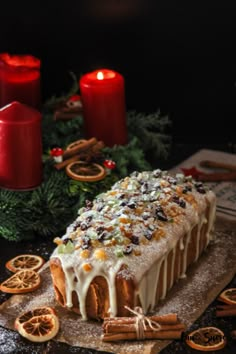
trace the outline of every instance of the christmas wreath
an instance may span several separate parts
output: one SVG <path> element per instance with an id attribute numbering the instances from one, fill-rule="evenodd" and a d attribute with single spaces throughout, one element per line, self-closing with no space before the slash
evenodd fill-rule
<path id="1" fill-rule="evenodd" d="M 53 116 L 55 111 L 54 107 L 68 99 L 72 92 L 66 96 L 53 98 L 45 104 L 43 111 L 43 157 L 44 167 L 42 184 L 34 190 L 25 192 L 19 191 L 0 190 L 0 236 L 12 241 L 18 241 L 35 237 L 52 237 L 59 236 L 65 232 L 65 228 L 75 219 L 78 210 L 84 203 L 86 199 L 91 200 L 99 193 L 110 188 L 115 181 L 127 175 L 134 170 L 147 170 L 152 168 L 148 156 L 159 160 L 167 158 L 170 145 L 170 136 L 167 132 L 170 122 L 167 116 L 161 116 L 159 112 L 152 114 L 144 114 L 133 112 L 127 112 L 127 121 L 129 137 L 129 142 L 126 146 L 103 147 L 102 152 L 102 158 L 115 161 L 115 167 L 102 179 L 96 182 L 86 182 L 72 179 L 62 170 L 55 170 L 53 161 L 50 157 L 50 152 L 53 147 L 59 147 L 64 148 L 72 142 L 83 138 L 83 118 L 80 113 L 72 119 L 64 120 L 55 120 Z"/>

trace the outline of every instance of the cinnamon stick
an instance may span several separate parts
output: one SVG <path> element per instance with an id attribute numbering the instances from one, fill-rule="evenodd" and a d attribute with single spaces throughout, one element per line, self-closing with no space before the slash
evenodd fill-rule
<path id="1" fill-rule="evenodd" d="M 226 305 L 221 305 L 217 306 L 216 315 L 216 317 L 227 317 L 236 316 L 236 305 L 232 305 L 228 304 Z"/>
<path id="2" fill-rule="evenodd" d="M 221 310 L 225 310 L 232 309 L 236 308 L 236 304 L 220 304 L 222 305 L 217 305 L 216 308 Z"/>
<path id="3" fill-rule="evenodd" d="M 93 137 L 93 138 L 90 139 L 86 141 L 82 142 L 74 147 L 70 149 L 65 150 L 64 154 L 63 155 L 63 160 L 65 160 L 79 153 L 80 152 L 87 150 L 97 143 L 97 139 Z"/>
<path id="4" fill-rule="evenodd" d="M 60 170 L 67 166 L 68 164 L 76 161 L 79 160 L 80 154 L 76 154 L 78 155 L 75 155 L 72 157 L 59 163 L 54 164 L 54 167 L 58 170 Z"/>
<path id="5" fill-rule="evenodd" d="M 167 331 L 145 331 L 145 339 L 177 339 L 181 338 L 182 330 L 171 330 Z M 131 332 L 127 333 L 106 333 L 102 335 L 102 340 L 106 342 L 109 341 L 131 340 L 136 340 L 137 336 L 136 332 Z"/>
<path id="6" fill-rule="evenodd" d="M 162 325 L 163 324 L 177 324 L 178 320 L 178 318 L 177 314 L 173 313 L 169 313 L 171 314 L 161 315 L 148 316 L 149 319 L 153 321 L 157 322 Z M 131 324 L 136 322 L 136 317 L 108 317 L 104 318 L 104 323 L 108 321 L 116 321 L 116 323 L 120 323 L 119 322 L 126 324 Z"/>
<path id="7" fill-rule="evenodd" d="M 204 160 L 200 162 L 200 166 L 210 168 L 221 168 L 232 171 L 236 171 L 236 165 L 229 164 L 222 162 L 213 161 L 209 160 Z"/>
<path id="8" fill-rule="evenodd" d="M 104 327 L 104 332 L 107 333 L 128 333 L 132 332 L 136 333 L 136 328 L 135 324 L 124 324 L 110 323 L 108 322 Z M 161 325 L 161 327 L 160 332 L 171 331 L 176 331 L 180 330 L 184 331 L 185 329 L 185 325 L 178 323 L 179 324 L 169 325 Z M 146 333 L 146 331 L 153 331 L 151 327 L 147 325 L 146 324 L 146 329 L 148 329 L 144 332 Z"/>
<path id="9" fill-rule="evenodd" d="M 236 171 L 233 172 L 219 173 L 200 174 L 198 177 L 198 180 L 207 182 L 208 181 L 231 181 L 236 180 Z"/>

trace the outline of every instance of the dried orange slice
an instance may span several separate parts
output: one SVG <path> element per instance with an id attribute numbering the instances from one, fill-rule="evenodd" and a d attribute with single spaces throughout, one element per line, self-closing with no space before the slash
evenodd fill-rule
<path id="1" fill-rule="evenodd" d="M 44 306 L 43 307 L 39 307 L 32 310 L 28 311 L 17 317 L 14 324 L 16 329 L 18 330 L 18 328 L 33 317 L 47 315 L 53 314 L 51 315 L 56 315 L 56 313 L 54 309 L 50 307 Z"/>
<path id="2" fill-rule="evenodd" d="M 236 288 L 229 288 L 231 289 L 227 289 L 222 292 L 219 296 L 218 300 L 219 300 L 227 304 L 232 304 L 236 305 Z"/>
<path id="3" fill-rule="evenodd" d="M 21 270 L 16 273 L 12 276 L 4 281 L 0 286 L 0 290 L 7 293 L 14 293 L 12 294 L 30 292 L 35 290 L 39 287 L 41 282 L 40 275 L 36 272 L 32 270 Z"/>
<path id="4" fill-rule="evenodd" d="M 20 334 L 24 337 L 31 341 L 36 342 L 44 342 L 49 340 L 56 336 L 58 332 L 59 328 L 59 321 L 57 316 L 53 314 L 44 314 L 46 315 L 35 316 L 31 318 L 27 321 L 19 325 L 17 329 Z"/>
<path id="5" fill-rule="evenodd" d="M 20 270 L 27 269 L 35 270 L 36 271 L 41 268 L 44 263 L 45 262 L 43 258 L 37 255 L 24 254 L 15 257 L 7 262 L 5 266 L 6 266 L 7 269 L 15 273 L 16 272 Z"/>
<path id="6" fill-rule="evenodd" d="M 95 163 L 89 163 L 82 161 L 76 161 L 67 165 L 66 170 L 67 175 L 73 179 L 81 181 L 90 182 L 98 181 L 104 178 L 106 175 L 105 169 L 100 165 Z"/>
<path id="7" fill-rule="evenodd" d="M 196 349 L 202 351 L 214 351 L 222 349 L 226 344 L 226 339 L 224 333 L 219 329 L 215 327 L 207 327 L 203 328 L 200 328 L 194 331 L 193 331 L 186 336 L 186 342 L 191 348 Z"/>

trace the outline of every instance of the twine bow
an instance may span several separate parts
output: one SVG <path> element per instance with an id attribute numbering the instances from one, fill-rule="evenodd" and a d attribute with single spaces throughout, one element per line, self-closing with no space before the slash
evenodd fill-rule
<path id="1" fill-rule="evenodd" d="M 145 339 L 145 330 L 147 330 L 147 325 L 154 331 L 160 331 L 161 329 L 161 325 L 157 322 L 152 320 L 143 314 L 143 311 L 141 307 L 135 307 L 134 310 L 128 307 L 129 306 L 124 306 L 127 310 L 136 315 L 136 319 L 135 326 L 137 339 L 140 340 Z"/>

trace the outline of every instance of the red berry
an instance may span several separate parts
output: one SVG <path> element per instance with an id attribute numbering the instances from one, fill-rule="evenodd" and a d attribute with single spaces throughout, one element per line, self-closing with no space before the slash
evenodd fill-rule
<path id="1" fill-rule="evenodd" d="M 116 163 L 112 160 L 108 160 L 108 159 L 104 161 L 103 164 L 105 167 L 112 170 L 113 169 L 116 167 Z"/>
<path id="2" fill-rule="evenodd" d="M 50 155 L 53 157 L 55 157 L 63 155 L 63 149 L 59 148 L 60 147 L 56 147 L 52 149 L 51 148 Z"/>

